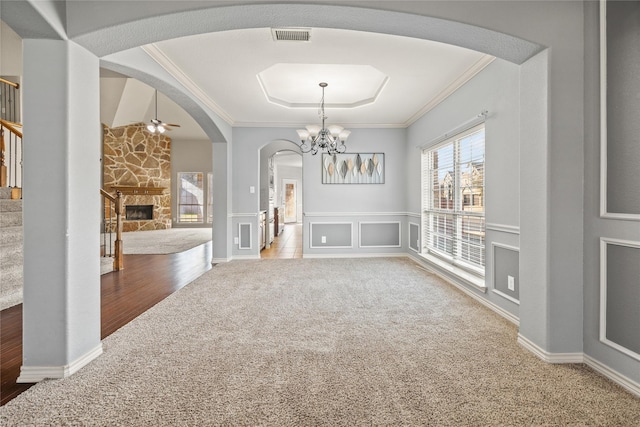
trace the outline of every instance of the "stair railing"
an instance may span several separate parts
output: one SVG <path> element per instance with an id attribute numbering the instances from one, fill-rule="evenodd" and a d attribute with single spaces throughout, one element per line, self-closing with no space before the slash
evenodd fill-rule
<path id="1" fill-rule="evenodd" d="M 0 118 L 0 187 L 12 187 L 12 198 L 17 199 L 21 198 L 21 192 L 23 176 L 22 175 L 22 165 L 23 161 L 22 152 L 22 145 L 23 137 L 20 124 L 8 121 Z"/>
<path id="2" fill-rule="evenodd" d="M 20 111 L 19 102 L 19 92 L 20 84 L 1 78 L 0 79 L 0 118 L 10 122 L 21 122 L 19 115 Z"/>
<path id="3" fill-rule="evenodd" d="M 101 188 L 100 193 L 103 197 L 103 208 L 102 229 L 102 256 L 114 257 L 113 266 L 113 270 L 118 271 L 124 269 L 123 258 L 122 223 L 123 200 L 121 191 L 117 191 L 115 196 L 113 196 Z M 113 240 L 113 235 L 115 231 L 115 240 Z"/>

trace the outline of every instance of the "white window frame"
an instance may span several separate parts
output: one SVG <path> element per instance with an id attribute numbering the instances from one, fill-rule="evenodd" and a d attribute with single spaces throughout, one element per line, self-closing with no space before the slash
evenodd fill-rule
<path id="1" fill-rule="evenodd" d="M 485 204 L 481 212 L 472 212 L 463 210 L 464 197 L 460 188 L 461 182 L 460 141 L 472 134 L 484 129 L 484 122 L 459 132 L 452 137 L 432 146 L 422 149 L 422 244 L 421 255 L 442 265 L 448 265 L 455 268 L 449 270 L 460 275 L 456 267 L 481 278 L 485 277 L 486 261 L 486 253 L 485 216 L 486 208 Z M 453 143 L 454 161 L 454 190 L 453 209 L 440 209 L 434 206 L 433 192 L 434 185 L 433 181 L 432 156 L 435 151 Z M 463 241 L 462 236 L 462 219 L 466 216 L 481 218 L 483 241 L 481 264 L 469 262 L 461 257 Z M 454 227 L 453 240 L 453 255 L 441 250 L 431 245 L 433 230 L 435 225 L 434 214 L 452 215 Z M 483 196 L 481 202 L 485 203 L 486 159 L 483 165 L 484 175 L 482 192 Z M 476 207 L 473 203 L 473 194 L 470 194 L 471 208 Z"/>
<path id="2" fill-rule="evenodd" d="M 176 177 L 177 185 L 177 223 L 184 224 L 202 224 L 206 221 L 205 203 L 206 203 L 204 191 L 205 191 L 204 178 L 204 172 L 186 171 L 182 171 L 177 173 Z M 202 187 L 201 189 L 203 193 L 202 198 L 202 203 L 198 205 L 194 204 L 187 204 L 183 205 L 181 202 L 181 193 L 182 187 L 181 180 L 182 182 L 181 176 L 184 174 L 199 174 L 201 177 Z M 188 221 L 182 220 L 181 213 L 181 206 L 200 206 L 202 214 L 202 219 L 199 221 Z"/>

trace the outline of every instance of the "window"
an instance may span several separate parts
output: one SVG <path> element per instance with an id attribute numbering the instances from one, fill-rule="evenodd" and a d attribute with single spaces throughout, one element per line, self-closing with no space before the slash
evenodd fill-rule
<path id="1" fill-rule="evenodd" d="M 484 207 L 485 175 L 485 140 L 484 123 L 455 136 L 436 146 L 423 150 L 422 157 L 423 198 L 423 254 L 430 254 L 474 272 L 484 275 L 485 255 L 485 211 Z"/>
<path id="2" fill-rule="evenodd" d="M 178 223 L 203 223 L 203 210 L 204 197 L 203 186 L 203 173 L 199 172 L 178 172 L 178 192 L 179 196 L 178 207 Z"/>

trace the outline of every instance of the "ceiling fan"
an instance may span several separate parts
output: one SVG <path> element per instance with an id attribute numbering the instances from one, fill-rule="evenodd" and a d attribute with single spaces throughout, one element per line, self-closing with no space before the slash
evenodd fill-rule
<path id="1" fill-rule="evenodd" d="M 157 118 L 158 114 L 157 115 L 158 107 L 158 92 L 156 88 L 155 93 L 155 118 L 151 119 L 149 124 L 147 126 L 147 130 L 152 133 L 159 133 L 161 134 L 168 130 L 172 130 L 173 127 L 181 127 L 177 124 L 171 124 L 165 123 Z"/>

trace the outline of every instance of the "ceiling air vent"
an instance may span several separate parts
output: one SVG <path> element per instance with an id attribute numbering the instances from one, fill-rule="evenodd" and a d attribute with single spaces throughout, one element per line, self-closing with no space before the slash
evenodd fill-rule
<path id="1" fill-rule="evenodd" d="M 311 32 L 310 28 L 272 28 L 271 30 L 274 41 L 292 41 L 309 42 L 310 40 Z"/>

